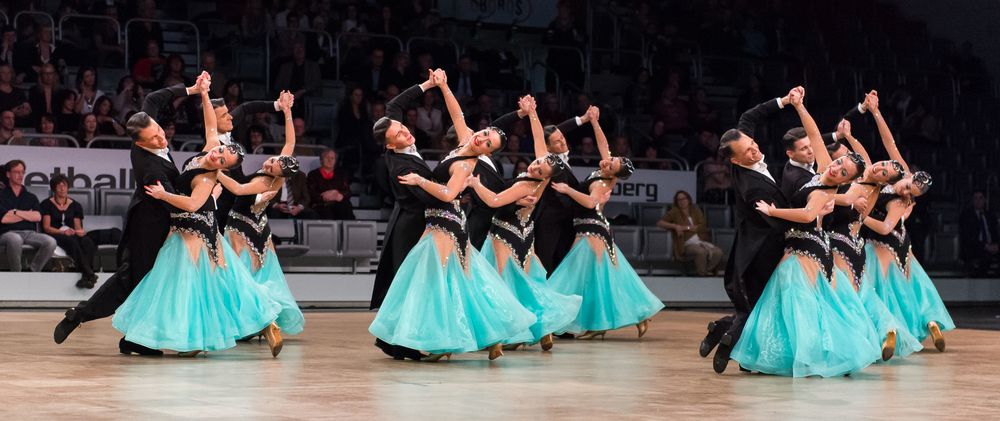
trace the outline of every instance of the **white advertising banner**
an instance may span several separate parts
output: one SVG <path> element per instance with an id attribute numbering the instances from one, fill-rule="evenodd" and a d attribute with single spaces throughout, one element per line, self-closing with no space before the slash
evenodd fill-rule
<path id="1" fill-rule="evenodd" d="M 13 159 L 22 159 L 26 165 L 25 186 L 48 186 L 49 180 L 56 174 L 64 174 L 69 178 L 72 188 L 97 188 L 134 189 L 135 183 L 130 160 L 130 151 L 126 149 L 96 149 L 1 145 L 0 150 L 0 163 L 5 163 Z M 260 170 L 262 163 L 272 155 L 247 155 L 242 166 L 247 174 Z M 314 169 L 319 165 L 317 157 L 298 157 L 304 173 Z M 171 152 L 178 168 L 196 152 Z"/>
<path id="2" fill-rule="evenodd" d="M 618 180 L 612 192 L 610 201 L 617 202 L 640 203 L 644 202 L 653 203 L 663 203 L 672 202 L 674 194 L 679 190 L 683 190 L 689 193 L 696 204 L 697 202 L 697 186 L 696 173 L 692 171 L 678 171 L 639 169 L 627 180 Z M 577 179 L 582 181 L 597 168 L 573 167 L 573 172 Z"/>

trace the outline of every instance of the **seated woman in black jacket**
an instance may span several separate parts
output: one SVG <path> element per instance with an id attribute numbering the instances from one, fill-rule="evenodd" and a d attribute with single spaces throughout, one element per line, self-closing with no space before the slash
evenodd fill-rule
<path id="1" fill-rule="evenodd" d="M 50 185 L 53 195 L 40 203 L 40 211 L 42 215 L 42 225 L 43 232 L 55 238 L 57 243 L 74 261 L 82 276 L 75 286 L 82 288 L 93 288 L 98 278 L 93 269 L 94 256 L 97 248 L 92 239 L 87 236 L 82 223 L 84 215 L 82 206 L 68 196 L 69 181 L 66 176 L 60 174 L 51 178 Z"/>

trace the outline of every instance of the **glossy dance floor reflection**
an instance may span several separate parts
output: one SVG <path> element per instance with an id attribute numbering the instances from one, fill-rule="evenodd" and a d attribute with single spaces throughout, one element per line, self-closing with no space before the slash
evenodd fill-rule
<path id="1" fill-rule="evenodd" d="M 604 341 L 557 341 L 552 353 L 544 353 L 536 346 L 489 363 L 485 353 L 466 354 L 441 363 L 401 363 L 384 357 L 373 345 L 366 329 L 375 314 L 366 312 L 308 312 L 305 334 L 289 338 L 278 360 L 270 358 L 266 344 L 251 343 L 196 359 L 128 357 L 117 354 L 118 334 L 107 319 L 82 326 L 62 345 L 53 344 L 50 333 L 62 314 L 55 312 L 0 312 L 0 394 L 7 419 L 390 419 L 693 419 L 930 419 L 966 418 L 1000 413 L 1000 331 L 960 330 L 947 333 L 948 352 L 926 351 L 907 359 L 873 366 L 851 378 L 795 379 L 740 373 L 733 363 L 725 376 L 713 374 L 710 360 L 699 358 L 696 350 L 707 323 L 718 315 L 707 313 L 666 311 L 659 314 L 645 337 L 638 341 L 634 327 L 610 333 Z"/>

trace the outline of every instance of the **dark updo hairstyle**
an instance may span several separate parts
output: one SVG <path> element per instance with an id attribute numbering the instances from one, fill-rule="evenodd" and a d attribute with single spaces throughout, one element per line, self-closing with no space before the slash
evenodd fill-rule
<path id="1" fill-rule="evenodd" d="M 926 193 L 930 188 L 933 183 L 933 179 L 930 174 L 924 171 L 918 171 L 913 174 L 913 184 L 917 187 L 921 194 Z"/>
<path id="2" fill-rule="evenodd" d="M 552 170 L 549 178 L 553 178 L 561 174 L 568 169 L 566 162 L 562 160 L 559 156 L 555 154 L 549 153 L 543 158 L 545 162 L 549 164 Z"/>
<path id="3" fill-rule="evenodd" d="M 284 155 L 280 155 L 275 158 L 281 169 L 281 177 L 289 177 L 296 174 L 300 173 L 300 166 L 298 160 L 294 156 Z"/>
<path id="4" fill-rule="evenodd" d="M 856 165 L 857 171 L 853 178 L 857 178 L 864 174 L 865 169 L 866 165 L 864 158 L 859 154 L 854 152 L 848 152 L 846 157 Z"/>
<path id="5" fill-rule="evenodd" d="M 618 179 L 626 180 L 632 176 L 636 170 L 635 166 L 631 159 L 624 157 L 619 157 L 620 161 L 620 167 L 619 171 L 614 174 Z"/>
<path id="6" fill-rule="evenodd" d="M 496 132 L 500 141 L 499 146 L 492 152 L 495 153 L 503 151 L 506 146 L 507 142 L 507 135 L 503 130 L 498 127 L 494 126 L 490 126 L 486 129 L 488 130 Z"/>
<path id="7" fill-rule="evenodd" d="M 246 152 L 242 145 L 237 143 L 233 143 L 228 145 L 223 146 L 237 157 L 236 162 L 228 168 L 236 167 L 242 165 Z"/>

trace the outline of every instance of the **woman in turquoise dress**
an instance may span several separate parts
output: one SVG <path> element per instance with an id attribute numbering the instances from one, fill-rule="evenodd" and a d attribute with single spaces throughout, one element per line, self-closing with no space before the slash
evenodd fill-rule
<path id="1" fill-rule="evenodd" d="M 757 203 L 758 210 L 768 216 L 788 221 L 785 236 L 785 255 L 771 276 L 749 317 L 731 356 L 743 369 L 777 375 L 800 377 L 816 375 L 826 377 L 853 373 L 869 365 L 879 358 L 881 339 L 846 277 L 836 275 L 828 237 L 820 218 L 831 211 L 837 187 L 852 180 L 864 171 L 864 161 L 855 153 L 832 161 L 824 146 L 818 128 L 802 103 L 804 92 L 799 87 L 796 94 L 790 96 L 817 156 L 818 174 L 790 198 L 791 209 L 779 209 L 762 201 Z"/>
<path id="2" fill-rule="evenodd" d="M 467 138 L 458 149 L 451 152 L 433 171 L 434 181 L 412 173 L 399 178 L 400 183 L 419 186 L 438 201 L 425 209 L 426 228 L 421 238 L 404 259 L 368 332 L 387 343 L 430 353 L 420 361 L 437 361 L 452 354 L 488 349 L 490 361 L 503 355 L 501 342 L 527 330 L 536 322 L 536 316 L 521 304 L 493 267 L 470 245 L 465 226 L 465 215 L 456 198 L 465 189 L 478 157 L 502 149 L 506 137 L 502 132 L 492 127 L 474 133 L 466 126 L 442 71 L 434 71 L 434 80 L 443 93 L 459 138 Z"/>
<path id="3" fill-rule="evenodd" d="M 574 295 L 564 295 L 553 291 L 546 281 L 546 271 L 534 253 L 534 202 L 540 195 L 551 177 L 569 169 L 558 156 L 547 153 L 542 126 L 537 116 L 534 98 L 527 96 L 520 100 L 521 108 L 530 119 L 536 158 L 528 167 L 528 171 L 517 176 L 506 189 L 498 193 L 494 193 L 480 183 L 478 177 L 471 177 L 470 184 L 483 202 L 494 208 L 499 208 L 494 216 L 487 240 L 483 245 L 482 256 L 495 267 L 519 301 L 536 315 L 538 321 L 527 330 L 503 341 L 505 350 L 514 350 L 525 344 L 540 343 L 543 351 L 551 350 L 553 346 L 553 333 L 563 328 L 575 319 L 581 304 L 581 297 Z"/>
<path id="4" fill-rule="evenodd" d="M 299 164 L 294 156 L 295 134 L 291 111 L 294 101 L 292 94 L 286 91 L 280 95 L 278 103 L 285 116 L 285 143 L 279 156 L 272 157 L 263 162 L 261 170 L 248 176 L 242 185 L 224 173 L 219 173 L 218 180 L 222 185 L 236 196 L 225 230 L 225 237 L 242 262 L 252 274 L 256 282 L 266 288 L 272 299 L 280 303 L 282 309 L 276 321 L 277 326 L 286 334 L 297 334 L 302 332 L 305 322 L 304 316 L 290 290 L 275 252 L 266 212 L 268 205 L 273 197 L 284 185 L 284 179 L 299 172 Z"/>
<path id="5" fill-rule="evenodd" d="M 646 333 L 650 319 L 664 307 L 663 302 L 649 290 L 614 243 L 610 225 L 602 212 L 603 205 L 609 200 L 611 191 L 618 179 L 628 179 L 636 169 L 628 158 L 611 156 L 607 140 L 599 124 L 599 110 L 594 106 L 588 111 L 601 157 L 600 168 L 592 173 L 580 184 L 580 192 L 560 182 L 551 185 L 556 191 L 569 195 L 579 206 L 573 221 L 576 237 L 574 244 L 564 259 L 554 271 L 548 281 L 553 290 L 561 294 L 582 296 L 583 302 L 574 321 L 562 329 L 566 332 L 582 333 L 577 339 L 591 339 L 599 336 L 603 338 L 606 332 L 626 326 L 636 326 L 640 338 Z"/>
<path id="6" fill-rule="evenodd" d="M 866 281 L 874 286 L 875 291 L 895 317 L 904 324 L 911 335 L 921 342 L 930 336 L 936 348 L 943 353 L 945 346 L 945 340 L 942 332 L 954 329 L 955 325 L 930 278 L 913 256 L 910 245 L 910 237 L 904 222 L 915 206 L 915 199 L 928 191 L 932 183 L 931 175 L 921 171 L 910 174 L 907 164 L 893 141 L 886 144 L 889 157 L 901 163 L 908 175 L 901 180 L 886 186 L 881 190 L 869 216 L 863 220 L 865 227 L 861 234 L 867 239 L 866 254 L 867 262 Z M 878 110 L 877 105 L 871 111 L 883 138 L 891 138 L 891 132 Z"/>
<path id="7" fill-rule="evenodd" d="M 171 231 L 156 259 L 154 266 L 113 316 L 112 325 L 125 335 L 126 340 L 155 349 L 177 350 L 181 356 L 193 356 L 203 351 L 216 351 L 233 347 L 238 339 L 261 332 L 266 336 L 273 356 L 277 356 L 282 346 L 281 336 L 274 323 L 281 309 L 264 288 L 258 285 L 230 246 L 221 238 L 214 216 L 214 201 L 209 200 L 216 181 L 217 171 L 240 164 L 244 153 L 238 146 L 220 146 L 217 135 L 214 112 L 208 97 L 210 82 L 204 75 L 199 85 L 205 119 L 206 143 L 203 151 L 185 162 L 175 186 L 176 193 L 167 192 L 162 185 L 146 186 L 147 194 L 166 202 L 175 209 L 171 216 Z"/>
<path id="8" fill-rule="evenodd" d="M 824 227 L 829 234 L 831 249 L 837 271 L 836 276 L 844 278 L 837 285 L 848 283 L 854 288 L 837 288 L 837 292 L 858 294 L 870 319 L 883 339 L 882 360 L 887 361 L 894 356 L 904 357 L 921 349 L 920 343 L 889 310 L 876 293 L 872 284 L 864 281 L 866 270 L 865 240 L 860 234 L 863 218 L 868 215 L 875 201 L 882 186 L 900 180 L 906 173 L 898 161 L 881 161 L 873 164 L 863 145 L 852 135 L 849 121 L 843 120 L 838 128 L 850 144 L 851 149 L 863 158 L 866 167 L 862 178 L 848 185 L 841 185 L 838 191 L 835 210 L 829 215 L 829 223 Z M 862 111 L 877 110 L 878 102 L 877 92 L 871 91 L 859 106 Z M 882 140 L 888 149 L 895 143 L 890 133 L 883 133 Z"/>

